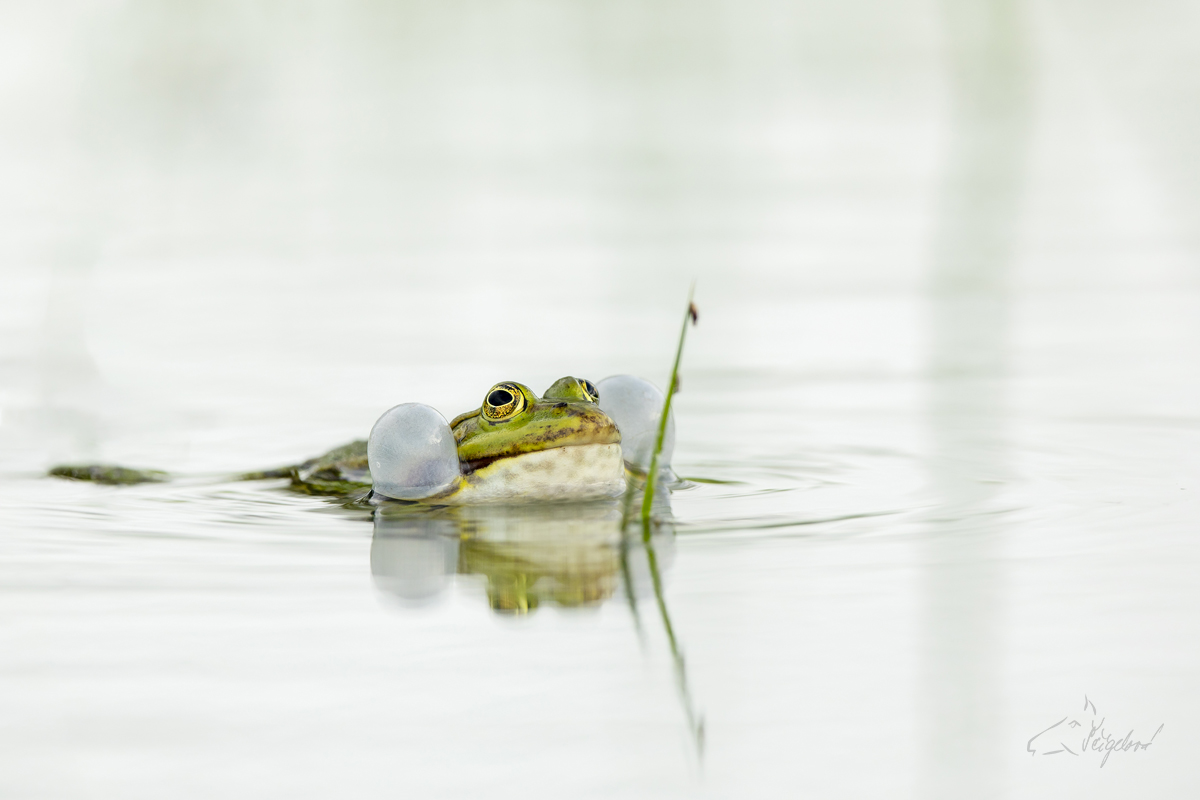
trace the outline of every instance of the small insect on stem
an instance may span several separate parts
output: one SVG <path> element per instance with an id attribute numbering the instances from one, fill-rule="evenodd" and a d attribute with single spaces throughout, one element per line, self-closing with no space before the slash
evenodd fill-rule
<path id="1" fill-rule="evenodd" d="M 663 408 L 659 423 L 655 445 L 646 479 L 646 486 L 642 502 L 641 518 L 648 536 L 648 525 L 658 471 L 659 456 L 662 450 L 673 396 L 679 389 L 679 367 L 689 322 L 694 325 L 698 322 L 698 310 L 693 301 L 695 285 L 693 284 L 689 292 L 687 309 L 683 321 Z"/>

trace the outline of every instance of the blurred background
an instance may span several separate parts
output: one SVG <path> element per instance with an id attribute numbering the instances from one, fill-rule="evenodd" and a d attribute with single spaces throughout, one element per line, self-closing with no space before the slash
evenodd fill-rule
<path id="1" fill-rule="evenodd" d="M 1200 707 L 1196 522 L 1200 433 L 1200 5 L 1173 0 L 1125 3 L 1066 0 L 647 2 L 28 2 L 0 3 L 0 568 L 5 770 L 0 785 L 12 797 L 211 795 L 510 795 L 530 786 L 591 796 L 761 796 L 787 788 L 841 797 L 1182 796 L 1199 788 L 1187 756 L 1200 742 L 1186 722 Z M 365 433 L 381 411 L 403 400 L 430 403 L 452 418 L 505 378 L 543 389 L 559 376 L 636 373 L 664 385 L 690 284 L 702 315 L 684 358 L 676 470 L 709 481 L 675 496 L 678 531 L 666 589 L 708 734 L 703 757 L 686 731 L 664 639 L 647 643 L 618 600 L 587 616 L 549 610 L 516 627 L 497 620 L 467 578 L 434 609 L 397 608 L 372 583 L 371 524 L 310 499 L 219 482 L 233 472 L 293 462 Z M 1099 765 L 1030 755 L 1027 739 L 1082 704 L 1084 692 L 1118 723 L 1148 734 L 1165 721 L 1162 745 Z M 128 491 L 50 481 L 43 472 L 58 461 L 101 461 L 169 469 L 184 482 Z"/>

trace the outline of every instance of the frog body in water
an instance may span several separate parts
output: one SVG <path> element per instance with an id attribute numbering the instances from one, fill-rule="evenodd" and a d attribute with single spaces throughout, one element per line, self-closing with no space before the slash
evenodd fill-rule
<path id="1" fill-rule="evenodd" d="M 520 382 L 502 382 L 489 389 L 481 405 L 447 422 L 436 410 L 418 403 L 401 404 L 384 413 L 374 427 L 369 440 L 356 440 L 301 464 L 244 474 L 239 479 L 290 478 L 292 489 L 306 493 L 347 497 L 351 501 L 403 500 L 433 505 L 456 505 L 557 500 L 584 500 L 616 497 L 625 490 L 627 472 L 643 473 L 648 458 L 646 445 L 656 428 L 663 395 L 642 379 L 618 375 L 600 382 L 611 404 L 601 408 L 599 390 L 592 382 L 567 376 L 553 383 L 541 398 Z M 86 465 L 54 468 L 52 476 L 115 483 L 117 471 L 122 483 L 168 479 L 165 473 Z M 669 461 L 672 435 L 669 426 L 660 475 L 670 480 Z"/>
<path id="2" fill-rule="evenodd" d="M 618 496 L 625 488 L 625 472 L 620 443 L 622 438 L 615 422 L 599 408 L 597 388 L 590 381 L 567 377 L 555 382 L 541 398 L 520 382 L 502 382 L 489 389 L 480 407 L 456 416 L 449 424 L 458 461 L 458 474 L 446 485 L 419 502 L 448 505 L 536 500 L 579 500 Z M 366 495 L 373 486 L 368 442 L 360 439 L 296 466 L 245 475 L 245 479 L 291 477 L 293 489 L 315 494 Z M 374 497 L 391 500 L 377 485 Z"/>

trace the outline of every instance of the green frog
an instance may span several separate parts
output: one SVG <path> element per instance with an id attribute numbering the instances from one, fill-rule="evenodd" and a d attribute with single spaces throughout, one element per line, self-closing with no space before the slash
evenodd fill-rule
<path id="1" fill-rule="evenodd" d="M 491 386 L 479 407 L 457 416 L 447 425 L 433 409 L 415 404 L 399 406 L 384 414 L 373 430 L 371 440 L 358 440 L 298 465 L 244 475 L 246 479 L 291 477 L 293 488 L 313 494 L 366 495 L 373 500 L 405 500 L 441 505 L 553 500 L 582 500 L 618 496 L 625 488 L 625 469 L 617 424 L 597 405 L 599 394 L 593 382 L 568 376 L 553 383 L 541 398 L 525 384 L 508 381 Z M 440 436 L 438 443 L 414 453 L 408 445 L 413 440 L 423 441 Z M 408 415 L 398 423 L 388 423 L 394 412 Z"/>
<path id="2" fill-rule="evenodd" d="M 455 505 L 556 500 L 585 500 L 619 496 L 624 490 L 627 470 L 644 471 L 645 443 L 656 422 L 662 394 L 642 379 L 619 375 L 601 382 L 613 405 L 601 409 L 599 388 L 589 380 L 567 376 L 554 382 L 541 398 L 524 384 L 508 381 L 491 386 L 479 407 L 459 415 L 449 423 L 431 407 L 410 402 L 390 409 L 376 423 L 369 439 L 351 442 L 300 464 L 241 475 L 242 480 L 289 478 L 293 489 L 312 494 L 341 496 L 353 501 L 399 500 L 435 505 Z M 130 483 L 167 479 L 166 473 L 98 465 L 55 467 L 51 475 L 105 483 Z M 669 461 L 670 433 L 662 462 Z"/>

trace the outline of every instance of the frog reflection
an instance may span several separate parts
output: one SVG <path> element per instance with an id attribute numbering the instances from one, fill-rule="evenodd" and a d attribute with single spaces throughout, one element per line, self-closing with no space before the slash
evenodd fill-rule
<path id="1" fill-rule="evenodd" d="M 663 490 L 654 503 L 656 524 L 622 526 L 625 510 L 619 502 L 509 507 L 464 506 L 435 508 L 395 505 L 378 507 L 375 512 L 370 566 L 377 588 L 409 605 L 430 602 L 444 592 L 454 575 L 483 575 L 491 608 L 501 614 L 529 614 L 545 602 L 568 608 L 597 606 L 613 596 L 622 585 L 640 637 L 642 628 L 638 601 L 652 597 L 659 614 L 673 660 L 679 697 L 698 753 L 703 753 L 704 723 L 691 698 L 682 651 L 667 609 L 662 576 L 673 560 L 675 531 L 670 519 L 669 493 Z"/>
<path id="2" fill-rule="evenodd" d="M 483 576 L 490 605 L 499 614 L 528 614 L 544 603 L 570 608 L 594 607 L 613 597 L 622 585 L 634 599 L 653 595 L 654 585 L 644 548 L 623 546 L 620 528 L 621 508 L 612 502 L 531 507 L 468 507 L 414 510 L 410 507 L 383 507 L 376 510 L 370 567 L 377 588 L 411 606 L 431 602 L 445 591 L 455 574 Z M 673 532 L 668 525 L 656 526 L 657 569 L 663 570 L 671 561 Z"/>

